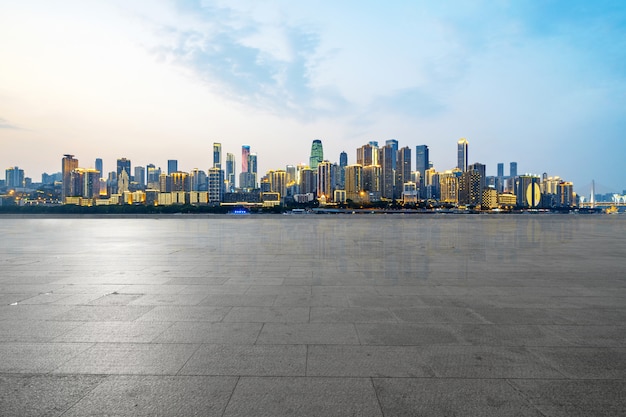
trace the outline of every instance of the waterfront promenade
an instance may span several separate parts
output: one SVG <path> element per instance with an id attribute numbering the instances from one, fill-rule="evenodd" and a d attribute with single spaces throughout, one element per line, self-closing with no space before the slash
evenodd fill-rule
<path id="1" fill-rule="evenodd" d="M 155 218 L 0 218 L 0 414 L 4 416 L 385 416 L 626 416 L 626 215 L 375 215 L 332 215 L 166 216 Z"/>

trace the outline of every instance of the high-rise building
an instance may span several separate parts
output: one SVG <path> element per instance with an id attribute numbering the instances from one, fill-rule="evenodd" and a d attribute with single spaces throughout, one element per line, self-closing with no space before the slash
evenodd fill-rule
<path id="1" fill-rule="evenodd" d="M 117 194 L 122 194 L 125 192 L 129 191 L 130 180 L 130 176 L 125 168 L 122 168 L 121 172 L 117 175 Z"/>
<path id="2" fill-rule="evenodd" d="M 461 175 L 458 179 L 458 204 L 477 207 L 481 205 L 482 201 L 482 189 L 485 187 L 481 187 L 481 176 L 479 170 L 469 168 L 468 171 L 461 173 Z"/>
<path id="3" fill-rule="evenodd" d="M 134 181 L 139 187 L 141 189 L 145 188 L 146 184 L 146 174 L 145 176 L 146 171 L 144 167 L 140 166 L 136 166 L 134 169 Z"/>
<path id="4" fill-rule="evenodd" d="M 130 181 L 131 171 L 131 161 L 126 158 L 121 158 L 117 160 L 117 166 L 116 173 L 118 177 L 118 179 L 122 172 L 122 171 L 126 171 Z"/>
<path id="5" fill-rule="evenodd" d="M 457 168 L 464 172 L 468 171 L 468 142 L 466 138 L 460 138 L 457 144 Z"/>
<path id="6" fill-rule="evenodd" d="M 95 169 L 100 172 L 100 178 L 104 178 L 103 165 L 103 160 L 100 158 L 96 158 L 95 161 Z"/>
<path id="7" fill-rule="evenodd" d="M 510 162 L 510 173 L 509 177 L 513 178 L 517 176 L 518 175 L 517 162 Z"/>
<path id="8" fill-rule="evenodd" d="M 161 193 L 168 193 L 173 191 L 172 182 L 172 177 L 169 175 L 165 173 L 161 173 L 159 176 L 159 186 L 158 188 Z"/>
<path id="9" fill-rule="evenodd" d="M 316 170 L 318 166 L 323 160 L 323 148 L 321 140 L 315 139 L 312 143 L 311 150 L 310 161 L 309 165 L 312 170 Z"/>
<path id="10" fill-rule="evenodd" d="M 147 188 L 150 189 L 159 189 L 159 178 L 161 174 L 161 169 L 159 168 L 157 169 L 154 164 L 148 164 L 147 167 Z"/>
<path id="11" fill-rule="evenodd" d="M 397 159 L 395 156 L 399 148 L 398 141 L 395 139 L 390 139 L 385 142 L 385 146 L 391 146 L 391 149 L 392 147 L 394 153 L 394 157 L 392 159 L 392 168 L 395 172 L 396 168 Z"/>
<path id="12" fill-rule="evenodd" d="M 74 155 L 69 154 L 65 154 L 62 160 L 62 197 L 64 202 L 66 197 L 71 196 L 71 173 L 74 169 L 78 168 L 78 160 L 74 158 Z"/>
<path id="13" fill-rule="evenodd" d="M 504 177 L 504 164 L 502 163 L 498 163 L 497 166 L 497 177 L 501 177 L 500 178 Z"/>
<path id="14" fill-rule="evenodd" d="M 167 161 L 167 167 L 168 165 L 167 171 L 167 175 L 170 175 L 175 172 L 178 172 L 178 161 L 172 159 Z"/>
<path id="15" fill-rule="evenodd" d="M 361 193 L 363 190 L 363 167 L 357 163 L 353 165 L 348 165 L 345 170 L 346 174 L 345 186 L 346 194 L 346 198 L 355 202 L 361 201 Z"/>
<path id="16" fill-rule="evenodd" d="M 288 178 L 286 170 L 277 170 L 275 171 L 270 171 L 268 174 L 268 178 L 270 185 L 270 192 L 279 193 L 281 199 L 284 199 L 286 193 Z"/>
<path id="17" fill-rule="evenodd" d="M 11 188 L 13 189 L 17 188 L 21 188 L 25 186 L 24 181 L 25 180 L 24 175 L 24 171 L 15 165 L 15 167 L 11 167 L 5 170 L 5 184 L 7 188 Z"/>
<path id="18" fill-rule="evenodd" d="M 87 169 L 77 168 L 71 172 L 71 192 L 72 196 L 79 196 L 88 199 L 92 199 L 98 197 L 100 194 L 100 172 L 95 169 Z"/>
<path id="19" fill-rule="evenodd" d="M 249 157 L 250 153 L 250 146 L 248 145 L 242 145 L 242 168 L 241 173 L 246 173 L 250 172 L 248 168 Z M 244 188 L 243 185 L 239 185 L 243 188 Z"/>
<path id="20" fill-rule="evenodd" d="M 224 171 L 216 167 L 214 167 L 208 170 L 208 202 L 211 204 L 218 204 L 223 201 L 224 193 L 225 192 L 224 185 Z"/>
<path id="21" fill-rule="evenodd" d="M 300 194 L 316 194 L 316 176 L 311 168 L 306 167 L 302 169 L 301 168 L 300 173 L 299 183 L 300 187 Z"/>
<path id="22" fill-rule="evenodd" d="M 289 184 L 297 181 L 297 170 L 295 166 L 293 165 L 287 165 L 285 170 L 286 174 L 286 183 Z"/>
<path id="23" fill-rule="evenodd" d="M 399 149 L 397 155 L 396 184 L 395 191 L 395 198 L 397 199 L 401 198 L 401 194 L 403 189 L 403 184 L 407 182 L 411 181 L 411 169 L 412 165 L 411 154 L 411 149 L 408 147 L 404 147 Z"/>
<path id="24" fill-rule="evenodd" d="M 373 165 L 375 160 L 378 158 L 373 156 L 377 151 L 377 147 L 375 148 L 370 144 L 365 144 L 357 149 L 357 164 L 363 167 Z"/>
<path id="25" fill-rule="evenodd" d="M 381 187 L 381 167 L 378 165 L 371 165 L 369 166 L 363 167 L 363 190 L 376 195 L 376 197 L 380 197 Z"/>
<path id="26" fill-rule="evenodd" d="M 439 200 L 443 203 L 453 204 L 457 204 L 459 200 L 458 197 L 459 180 L 462 174 L 462 172 L 457 168 L 454 170 L 448 170 L 442 173 L 439 173 Z"/>
<path id="27" fill-rule="evenodd" d="M 348 157 L 347 152 L 343 151 L 340 153 L 339 164 L 339 170 L 338 175 L 337 188 L 345 190 L 345 169 L 348 164 Z"/>
<path id="28" fill-rule="evenodd" d="M 177 171 L 168 176 L 171 178 L 171 192 L 190 191 L 190 179 L 188 173 L 184 172 Z"/>
<path id="29" fill-rule="evenodd" d="M 317 194 L 318 198 L 325 197 L 327 201 L 332 201 L 334 189 L 333 190 L 334 180 L 332 173 L 332 165 L 329 161 L 325 160 L 318 164 L 317 171 Z"/>
<path id="30" fill-rule="evenodd" d="M 429 149 L 427 145 L 417 145 L 416 148 L 416 171 L 420 173 L 420 184 L 417 185 L 423 188 L 424 184 L 424 179 L 426 175 L 426 172 L 429 168 Z"/>
<path id="31" fill-rule="evenodd" d="M 520 175 L 515 178 L 515 194 L 517 198 L 517 206 L 525 208 L 532 208 L 536 207 L 540 204 L 541 200 L 540 177 L 532 175 Z"/>
<path id="32" fill-rule="evenodd" d="M 392 144 L 387 144 L 380 150 L 381 180 L 381 197 L 388 199 L 394 199 L 395 170 L 394 165 L 397 165 L 397 157 L 398 151 L 394 149 Z"/>
<path id="33" fill-rule="evenodd" d="M 475 163 L 468 166 L 468 171 L 477 171 L 480 177 L 480 190 L 482 193 L 482 189 L 486 188 L 487 184 L 486 183 L 486 165 L 479 163 Z"/>
<path id="34" fill-rule="evenodd" d="M 208 191 L 207 184 L 207 175 L 204 171 L 197 168 L 194 168 L 190 173 L 190 187 L 191 191 Z"/>
<path id="35" fill-rule="evenodd" d="M 229 192 L 234 192 L 235 187 L 236 185 L 235 180 L 236 176 L 235 169 L 235 156 L 231 153 L 227 153 L 226 158 L 226 165 L 225 178 L 227 190 Z"/>
<path id="36" fill-rule="evenodd" d="M 221 147 L 221 143 L 213 143 L 213 168 L 216 168 L 221 169 L 221 152 L 222 154 Z"/>

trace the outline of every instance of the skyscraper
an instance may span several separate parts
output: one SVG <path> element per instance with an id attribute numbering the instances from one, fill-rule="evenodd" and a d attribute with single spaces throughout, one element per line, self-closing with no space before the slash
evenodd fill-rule
<path id="1" fill-rule="evenodd" d="M 388 199 L 393 199 L 394 197 L 395 171 L 394 166 L 397 162 L 397 157 L 398 151 L 393 149 L 393 144 L 386 144 L 380 151 L 381 156 L 380 159 L 380 163 L 382 172 L 381 177 L 381 197 Z"/>
<path id="2" fill-rule="evenodd" d="M 221 169 L 221 143 L 213 143 L 213 168 L 216 168 Z"/>
<path id="3" fill-rule="evenodd" d="M 249 173 L 248 164 L 250 152 L 250 146 L 248 145 L 242 145 L 242 173 Z M 243 187 L 241 184 L 239 186 Z"/>
<path id="4" fill-rule="evenodd" d="M 208 170 L 208 202 L 211 204 L 218 204 L 223 201 L 224 189 L 224 171 L 216 167 L 215 167 Z"/>
<path id="5" fill-rule="evenodd" d="M 411 156 L 411 149 L 408 147 L 404 147 L 398 150 L 397 157 L 396 182 L 395 193 L 395 198 L 401 198 L 401 195 L 403 188 L 404 183 L 411 181 L 411 169 L 412 165 Z"/>
<path id="6" fill-rule="evenodd" d="M 173 173 L 178 171 L 178 161 L 176 160 L 169 160 L 167 161 L 168 167 L 167 175 L 171 175 Z"/>
<path id="7" fill-rule="evenodd" d="M 346 198 L 356 202 L 360 201 L 361 197 L 360 193 L 363 189 L 363 166 L 356 164 L 346 166 L 346 180 L 345 182 Z"/>
<path id="8" fill-rule="evenodd" d="M 392 169 L 396 171 L 396 162 L 397 162 L 395 154 L 396 154 L 399 148 L 398 145 L 398 141 L 395 139 L 390 139 L 386 141 L 386 146 L 391 146 L 392 150 L 393 148 L 394 155 L 392 159 Z"/>
<path id="9" fill-rule="evenodd" d="M 338 189 L 342 189 L 345 190 L 345 171 L 346 167 L 348 164 L 348 157 L 346 152 L 342 151 L 340 154 L 339 163 L 338 182 L 337 180 Z"/>
<path id="10" fill-rule="evenodd" d="M 159 189 L 159 178 L 161 174 L 161 169 L 159 168 L 157 169 L 154 164 L 148 164 L 147 167 L 147 188 L 152 189 Z"/>
<path id="11" fill-rule="evenodd" d="M 458 140 L 457 153 L 457 157 L 458 161 L 457 166 L 462 172 L 466 172 L 468 169 L 468 142 L 465 137 Z"/>
<path id="12" fill-rule="evenodd" d="M 103 162 L 101 158 L 96 158 L 95 163 L 95 169 L 100 172 L 100 178 L 102 178 L 104 177 L 103 170 Z"/>
<path id="13" fill-rule="evenodd" d="M 311 150 L 310 161 L 309 165 L 312 170 L 316 170 L 318 165 L 323 161 L 323 149 L 321 140 L 315 139 L 312 143 Z"/>
<path id="14" fill-rule="evenodd" d="M 120 177 L 119 176 L 124 169 L 130 178 L 131 172 L 131 161 L 126 158 L 119 158 L 117 161 L 116 169 L 116 173 L 118 177 Z"/>
<path id="15" fill-rule="evenodd" d="M 416 148 L 416 171 L 420 173 L 420 183 L 418 185 L 422 190 L 426 184 L 425 181 L 426 172 L 429 168 L 429 149 L 427 145 L 417 145 Z M 424 198 L 423 194 L 421 198 Z"/>
<path id="16" fill-rule="evenodd" d="M 139 187 L 141 189 L 145 188 L 146 184 L 146 174 L 145 176 L 146 171 L 144 167 L 140 166 L 136 166 L 134 169 L 134 181 Z"/>
<path id="17" fill-rule="evenodd" d="M 62 160 L 62 194 L 63 202 L 65 202 L 65 198 L 71 195 L 71 173 L 74 169 L 78 168 L 78 160 L 74 159 L 74 155 L 69 154 L 65 154 Z"/>
<path id="18" fill-rule="evenodd" d="M 500 178 L 504 177 L 504 164 L 502 163 L 498 163 L 497 166 L 497 177 L 501 177 Z"/>
<path id="19" fill-rule="evenodd" d="M 370 144 L 366 144 L 357 149 L 357 163 L 363 167 L 371 165 L 374 163 L 374 159 L 373 155 L 374 151 L 374 147 Z"/>
<path id="20" fill-rule="evenodd" d="M 333 191 L 332 164 L 326 160 L 319 163 L 317 167 L 317 194 L 318 198 L 324 196 L 327 201 L 332 201 L 333 197 Z"/>
<path id="21" fill-rule="evenodd" d="M 226 158 L 226 164 L 225 177 L 227 189 L 227 192 L 233 192 L 235 188 L 235 158 L 233 153 L 227 153 Z"/>
<path id="22" fill-rule="evenodd" d="M 518 175 L 517 168 L 517 162 L 511 162 L 510 165 L 510 175 L 508 175 L 512 178 L 516 177 Z"/>

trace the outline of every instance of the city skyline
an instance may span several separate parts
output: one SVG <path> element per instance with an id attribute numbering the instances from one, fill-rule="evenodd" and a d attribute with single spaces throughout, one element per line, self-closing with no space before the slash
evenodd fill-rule
<path id="1" fill-rule="evenodd" d="M 453 142 L 465 136 L 472 146 L 467 163 L 485 163 L 489 175 L 495 175 L 497 163 L 519 162 L 519 173 L 558 175 L 574 183 L 577 193 L 588 196 L 590 181 L 618 193 L 625 188 L 620 160 L 626 152 L 625 79 L 625 6 L 608 2 L 589 2 L 460 3 L 452 7 L 419 2 L 398 2 L 382 5 L 349 2 L 308 4 L 204 1 L 112 2 L 93 4 L 36 1 L 10 2 L 0 0 L 0 48 L 4 53 L 0 77 L 0 163 L 4 169 L 17 165 L 37 182 L 41 173 L 59 172 L 58 154 L 74 153 L 85 168 L 92 168 L 96 158 L 104 160 L 104 172 L 112 172 L 116 159 L 124 157 L 141 165 L 152 163 L 165 169 L 167 159 L 177 159 L 183 172 L 213 167 L 213 142 L 222 143 L 222 155 L 234 154 L 238 173 L 241 168 L 241 144 L 249 144 L 258 156 L 258 173 L 308 161 L 312 139 L 321 138 L 326 158 L 334 163 L 345 150 L 351 164 L 356 160 L 353 150 L 371 141 L 397 140 L 403 146 L 427 145 L 433 165 L 442 171 L 458 165 Z"/>

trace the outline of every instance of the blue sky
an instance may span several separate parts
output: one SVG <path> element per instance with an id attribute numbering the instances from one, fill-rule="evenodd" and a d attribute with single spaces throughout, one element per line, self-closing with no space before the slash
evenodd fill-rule
<path id="1" fill-rule="evenodd" d="M 428 144 L 435 169 L 444 170 L 455 167 L 456 141 L 463 136 L 469 140 L 469 161 L 485 163 L 489 174 L 495 174 L 497 162 L 517 161 L 520 172 L 555 175 L 574 182 L 576 190 L 585 195 L 593 178 L 605 192 L 626 190 L 623 162 L 626 151 L 626 7 L 621 1 L 332 1 L 79 1 L 0 0 L 0 165 L 21 167 L 36 181 L 42 172 L 59 172 L 62 153 L 74 153 L 84 167 L 93 166 L 96 157 L 104 158 L 105 171 L 113 171 L 116 158 L 128 157 L 135 166 L 152 163 L 165 168 L 167 159 L 178 159 L 181 170 L 208 169 L 213 141 L 221 142 L 225 152 L 235 153 L 239 165 L 241 144 L 249 144 L 258 155 L 260 172 L 307 161 L 312 139 L 322 139 L 327 160 L 338 161 L 340 151 L 347 151 L 350 163 L 355 163 L 356 147 L 373 140 L 397 139 L 401 147 Z"/>

